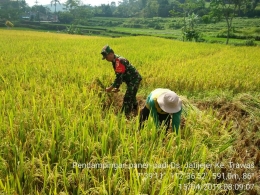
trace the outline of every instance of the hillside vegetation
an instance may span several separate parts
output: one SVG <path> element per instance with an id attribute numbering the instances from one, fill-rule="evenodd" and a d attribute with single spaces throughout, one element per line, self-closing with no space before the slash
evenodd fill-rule
<path id="1" fill-rule="evenodd" d="M 255 195 L 260 194 L 260 150 L 260 65 L 260 48 L 228 46 L 216 44 L 190 43 L 146 36 L 113 38 L 59 34 L 39 32 L 8 30 L 0 30 L 1 53 L 0 64 L 0 193 L 7 194 L 117 194 L 144 194 L 155 195 L 178 194 L 246 194 Z M 143 77 L 138 96 L 140 107 L 144 105 L 145 98 L 155 88 L 168 88 L 180 95 L 184 103 L 181 129 L 179 136 L 172 132 L 165 135 L 164 129 L 156 130 L 153 122 L 150 118 L 142 131 L 138 131 L 138 115 L 129 120 L 117 113 L 120 108 L 125 89 L 124 83 L 117 94 L 106 94 L 101 85 L 109 86 L 115 77 L 111 64 L 101 59 L 100 51 L 105 44 L 111 45 L 115 52 L 127 58 L 139 71 Z"/>
<path id="2" fill-rule="evenodd" d="M 15 29 L 20 29 L 21 30 L 25 28 L 40 31 L 51 31 L 61 33 L 78 34 L 90 36 L 120 37 L 129 36 L 149 36 L 160 37 L 170 39 L 183 40 L 184 36 L 183 31 L 184 22 L 182 17 L 164 18 L 157 17 L 151 18 L 132 18 L 92 17 L 81 23 L 75 22 L 72 24 L 46 23 L 27 21 L 14 22 Z M 244 45 L 253 46 L 259 43 L 260 38 L 259 33 L 260 22 L 259 18 L 248 18 L 236 17 L 233 22 L 233 26 L 230 35 L 230 44 L 237 45 Z M 225 43 L 227 35 L 226 22 L 223 20 L 217 23 L 205 23 L 201 21 L 196 25 L 196 30 L 199 34 L 198 42 L 219 43 Z M 1 21 L 0 26 L 1 28 Z"/>

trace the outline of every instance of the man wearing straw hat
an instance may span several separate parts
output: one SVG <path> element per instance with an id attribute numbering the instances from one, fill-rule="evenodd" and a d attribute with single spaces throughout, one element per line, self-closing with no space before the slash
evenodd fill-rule
<path id="1" fill-rule="evenodd" d="M 114 54 L 114 51 L 109 47 L 111 46 L 107 45 L 102 48 L 101 53 L 103 57 L 102 60 L 106 59 L 108 62 L 112 62 L 112 65 L 116 75 L 114 82 L 111 86 L 106 88 L 106 91 L 109 92 L 113 91 L 115 92 L 119 91 L 119 88 L 123 81 L 127 84 L 127 88 L 123 101 L 123 105 L 122 109 L 125 113 L 126 117 L 129 117 L 131 111 L 139 109 L 138 108 L 138 103 L 136 97 L 140 82 L 141 82 L 142 78 L 141 76 L 134 66 L 126 59 L 116 54 Z"/>
<path id="2" fill-rule="evenodd" d="M 176 93 L 168 89 L 161 88 L 157 88 L 159 89 L 156 89 L 150 93 L 146 100 L 146 104 L 142 110 L 140 111 L 139 128 L 143 128 L 144 123 L 148 118 L 151 111 L 151 113 L 154 121 L 157 128 L 162 124 L 163 124 L 167 127 L 166 131 L 166 133 L 170 126 L 170 117 L 172 120 L 172 130 L 176 132 L 178 135 L 179 126 L 180 126 L 182 107 L 182 101 Z"/>

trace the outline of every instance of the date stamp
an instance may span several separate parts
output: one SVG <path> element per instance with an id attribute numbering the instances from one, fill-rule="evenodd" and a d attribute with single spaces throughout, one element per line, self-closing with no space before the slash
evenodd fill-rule
<path id="1" fill-rule="evenodd" d="M 254 188 L 254 184 L 248 184 L 250 183 L 242 184 L 227 184 L 223 183 L 215 184 L 211 183 L 199 184 L 190 183 L 186 183 L 184 184 L 179 184 L 179 188 L 182 190 L 191 190 L 189 189 L 198 190 L 204 190 L 208 191 L 213 190 L 230 190 L 228 191 L 235 190 L 252 190 Z"/>

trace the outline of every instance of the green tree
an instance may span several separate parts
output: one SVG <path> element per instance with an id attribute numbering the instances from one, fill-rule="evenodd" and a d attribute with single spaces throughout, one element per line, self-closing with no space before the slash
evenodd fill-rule
<path id="1" fill-rule="evenodd" d="M 93 15 L 92 11 L 90 6 L 86 5 L 81 5 L 83 6 L 78 6 L 74 8 L 71 12 L 75 18 L 75 19 L 80 20 L 85 20 L 92 17 Z"/>
<path id="2" fill-rule="evenodd" d="M 138 6 L 141 7 L 139 8 L 143 10 L 146 6 L 148 0 L 138 0 Z"/>
<path id="3" fill-rule="evenodd" d="M 54 5 L 55 9 L 55 16 L 56 14 L 56 9 L 57 3 L 60 4 L 60 1 L 58 0 L 52 0 L 51 2 L 51 6 Z"/>
<path id="4" fill-rule="evenodd" d="M 188 14 L 188 17 L 185 18 L 183 30 L 183 40 L 191 41 L 196 40 L 194 41 L 198 41 L 199 35 L 199 34 L 195 29 L 195 27 L 197 23 L 198 19 L 198 15 L 197 15 L 193 13 L 192 14 Z"/>
<path id="5" fill-rule="evenodd" d="M 211 12 L 212 15 L 220 20 L 223 16 L 225 20 L 227 27 L 227 35 L 226 44 L 228 44 L 229 43 L 230 33 L 232 29 L 233 25 L 233 19 L 237 14 L 239 10 L 243 10 L 245 12 L 247 9 L 250 2 L 247 0 L 211 0 L 210 4 Z"/>
<path id="6" fill-rule="evenodd" d="M 129 1 L 127 0 L 122 0 L 124 1 L 120 1 L 118 6 L 114 13 L 115 16 L 120 17 L 125 17 L 123 18 L 131 16 L 131 7 L 129 5 Z"/>
<path id="7" fill-rule="evenodd" d="M 41 5 L 34 5 L 31 9 L 31 11 L 35 12 L 39 11 L 37 12 L 43 13 L 50 12 L 50 9 Z"/>
<path id="8" fill-rule="evenodd" d="M 59 21 L 62 23 L 66 24 L 70 24 L 73 20 L 74 18 L 72 14 L 68 11 L 64 11 L 66 12 L 58 12 Z"/>
<path id="9" fill-rule="evenodd" d="M 157 0 L 152 0 L 148 1 L 146 6 L 144 10 L 145 17 L 157 17 L 158 15 L 158 13 L 159 5 Z"/>
<path id="10" fill-rule="evenodd" d="M 199 33 L 194 29 L 195 25 L 198 20 L 198 16 L 195 12 L 205 7 L 205 0 L 186 0 L 182 3 L 177 1 L 175 1 L 175 5 L 176 5 L 175 9 L 171 10 L 170 13 L 173 16 L 177 16 L 175 15 L 182 16 L 183 18 L 183 26 L 182 30 L 183 36 L 183 41 L 188 40 L 186 41 L 190 41 L 194 40 L 197 41 L 199 37 Z"/>
<path id="11" fill-rule="evenodd" d="M 159 7 L 158 8 L 158 16 L 161 17 L 167 17 L 169 16 L 169 12 L 171 8 L 170 8 L 168 0 L 158 0 Z"/>
<path id="12" fill-rule="evenodd" d="M 111 17 L 112 15 L 112 11 L 109 5 L 107 4 L 108 5 L 102 4 L 101 7 L 102 13 L 103 13 L 105 17 Z"/>
<path id="13" fill-rule="evenodd" d="M 110 8 L 112 12 L 113 14 L 116 9 L 116 2 L 112 1 L 110 4 Z"/>
<path id="14" fill-rule="evenodd" d="M 248 12 L 246 15 L 250 17 L 251 15 L 251 17 L 256 16 L 260 17 L 258 16 L 260 16 L 259 11 L 257 12 L 255 12 L 256 8 L 257 7 L 260 0 L 251 0 L 250 4 L 248 6 L 249 11 Z"/>
<path id="15" fill-rule="evenodd" d="M 195 13 L 201 9 L 204 9 L 205 7 L 205 0 L 175 0 L 173 3 L 174 7 L 171 11 L 172 14 L 176 14 L 177 13 L 182 16 L 185 17 L 189 14 Z"/>
<path id="16" fill-rule="evenodd" d="M 140 10 L 139 2 L 136 0 L 122 0 L 124 1 L 119 1 L 119 5 L 114 9 L 113 10 L 113 15 L 119 17 L 132 17 L 137 16 L 140 12 L 141 8 Z"/>
<path id="17" fill-rule="evenodd" d="M 80 0 L 67 0 L 64 4 L 67 10 L 72 10 L 74 8 L 79 6 L 80 4 Z"/>
<path id="18" fill-rule="evenodd" d="M 0 2 L 0 18 L 12 20 L 18 20 L 20 18 L 21 14 L 29 10 L 29 8 L 24 0 L 20 1 L 2 0 Z"/>

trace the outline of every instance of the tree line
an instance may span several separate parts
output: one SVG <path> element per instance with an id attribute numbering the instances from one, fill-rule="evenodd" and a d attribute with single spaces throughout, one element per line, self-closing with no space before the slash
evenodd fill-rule
<path id="1" fill-rule="evenodd" d="M 80 0 L 68 0 L 63 4 L 65 8 L 62 12 L 59 12 L 60 18 L 66 22 L 68 22 L 74 19 L 82 19 L 92 17 L 116 17 L 120 18 L 139 17 L 147 18 L 158 17 L 173 17 L 171 16 L 180 17 L 193 13 L 204 18 L 205 21 L 216 13 L 216 8 L 221 11 L 220 7 L 216 6 L 216 4 L 226 8 L 226 10 L 235 9 L 235 16 L 252 17 L 260 17 L 260 10 L 255 10 L 260 0 L 123 0 L 118 3 L 112 2 L 109 4 L 103 4 L 99 6 L 84 5 Z M 24 13 L 32 11 L 37 11 L 43 13 L 51 12 L 50 9 L 41 5 L 35 5 L 30 7 L 26 4 L 26 0 L 0 0 L 0 18 L 17 19 Z M 52 0 L 48 3 L 55 7 L 55 14 L 56 12 L 56 6 L 62 3 L 58 0 Z"/>
<path id="2" fill-rule="evenodd" d="M 184 24 L 182 29 L 183 31 L 184 38 L 189 41 L 198 39 L 198 33 L 195 28 L 196 21 L 199 17 L 204 23 L 217 22 L 223 19 L 226 21 L 227 33 L 227 45 L 232 27 L 233 18 L 237 16 L 248 17 L 260 17 L 260 9 L 256 9 L 260 0 L 124 0 L 120 1 L 118 5 L 114 2 L 107 4 L 103 4 L 99 6 L 84 5 L 80 0 L 68 0 L 63 4 L 65 8 L 63 11 L 56 12 L 56 6 L 62 3 L 58 0 L 51 0 L 50 4 L 55 7 L 54 15 L 58 15 L 60 23 L 71 24 L 72 22 L 80 24 L 92 17 L 107 17 L 130 18 L 179 17 L 183 17 Z M 51 13 L 50 9 L 41 5 L 35 5 L 30 7 L 26 4 L 26 0 L 0 0 L 0 20 L 18 20 L 23 14 L 31 12 L 44 13 Z"/>

